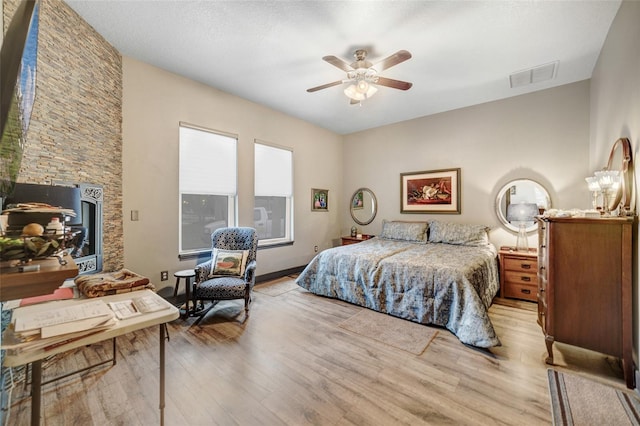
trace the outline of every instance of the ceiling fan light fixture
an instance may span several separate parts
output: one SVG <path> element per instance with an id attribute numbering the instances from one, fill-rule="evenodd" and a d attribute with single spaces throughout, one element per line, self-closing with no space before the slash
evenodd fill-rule
<path id="1" fill-rule="evenodd" d="M 365 81 L 360 81 L 355 84 L 351 84 L 344 90 L 344 94 L 351 99 L 355 100 L 360 101 L 367 99 L 374 95 L 378 89 L 373 85 Z"/>
<path id="2" fill-rule="evenodd" d="M 378 72 L 389 68 L 407 60 L 413 56 L 407 51 L 401 50 L 377 63 L 378 68 L 366 59 L 367 52 L 363 49 L 358 49 L 355 54 L 356 61 L 350 64 L 339 58 L 331 55 L 322 57 L 322 59 L 332 65 L 346 72 L 347 79 L 333 82 L 307 89 L 307 92 L 315 92 L 319 90 L 339 85 L 343 83 L 348 83 L 348 87 L 344 88 L 344 94 L 351 99 L 350 105 L 359 105 L 361 101 L 370 98 L 377 92 L 378 88 L 376 85 L 384 86 L 400 90 L 407 90 L 412 87 L 412 83 L 388 78 L 380 77 Z"/>
<path id="3" fill-rule="evenodd" d="M 374 85 L 370 84 L 368 84 L 368 88 L 366 94 L 366 98 L 369 98 L 375 94 L 378 90 Z"/>
<path id="4" fill-rule="evenodd" d="M 344 94 L 351 99 L 360 101 L 365 99 L 365 94 L 358 92 L 357 88 L 355 84 L 351 84 L 345 89 L 344 90 Z"/>

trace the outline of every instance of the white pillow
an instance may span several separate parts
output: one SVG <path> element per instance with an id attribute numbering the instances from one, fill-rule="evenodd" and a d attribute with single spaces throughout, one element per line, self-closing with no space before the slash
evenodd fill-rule
<path id="1" fill-rule="evenodd" d="M 212 255 L 212 263 L 211 272 L 209 276 L 211 278 L 218 276 L 243 276 L 248 255 L 248 250 L 225 250 L 214 248 Z"/>

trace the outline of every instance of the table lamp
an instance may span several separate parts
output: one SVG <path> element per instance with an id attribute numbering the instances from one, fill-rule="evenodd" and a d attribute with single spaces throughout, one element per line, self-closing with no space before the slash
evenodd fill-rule
<path id="1" fill-rule="evenodd" d="M 528 238 L 526 230 L 526 224 L 533 221 L 535 216 L 539 214 L 538 206 L 534 203 L 518 203 L 516 204 L 509 204 L 507 207 L 507 220 L 511 223 L 518 226 L 518 233 L 516 245 L 516 251 L 523 251 L 528 252 Z"/>

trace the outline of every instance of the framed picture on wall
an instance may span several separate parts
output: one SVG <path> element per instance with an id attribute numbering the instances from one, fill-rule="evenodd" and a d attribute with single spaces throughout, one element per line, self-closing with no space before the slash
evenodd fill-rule
<path id="1" fill-rule="evenodd" d="M 352 199 L 352 203 L 351 208 L 353 210 L 360 210 L 364 208 L 363 199 L 364 198 L 362 190 L 357 190 Z"/>
<path id="2" fill-rule="evenodd" d="M 312 188 L 311 191 L 311 199 L 312 203 L 311 208 L 312 211 L 328 211 L 328 190 Z"/>
<path id="3" fill-rule="evenodd" d="M 447 169 L 415 172 L 401 173 L 400 177 L 401 181 L 401 213 L 440 213 L 461 214 L 460 191 L 460 168 Z"/>

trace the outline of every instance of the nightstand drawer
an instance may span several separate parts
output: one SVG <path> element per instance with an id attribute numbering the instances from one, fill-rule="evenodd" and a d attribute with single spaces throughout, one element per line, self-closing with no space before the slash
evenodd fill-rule
<path id="1" fill-rule="evenodd" d="M 511 298 L 515 298 L 522 299 L 530 301 L 537 301 L 537 287 L 535 284 L 531 285 L 523 284 L 507 283 L 504 289 L 504 297 Z"/>
<path id="2" fill-rule="evenodd" d="M 503 260 L 504 262 L 504 269 L 511 271 L 529 271 L 535 274 L 537 271 L 537 259 L 521 259 L 510 257 L 505 256 Z"/>
<path id="3" fill-rule="evenodd" d="M 531 285 L 537 287 L 537 273 L 528 273 L 513 271 L 508 271 L 508 270 L 504 272 L 504 282 L 509 284 L 513 283 L 514 284 L 518 284 Z"/>

